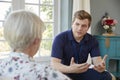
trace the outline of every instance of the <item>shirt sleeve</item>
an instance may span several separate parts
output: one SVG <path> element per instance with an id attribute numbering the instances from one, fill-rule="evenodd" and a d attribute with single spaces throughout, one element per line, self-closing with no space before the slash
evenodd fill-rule
<path id="1" fill-rule="evenodd" d="M 91 57 L 95 57 L 100 56 L 100 52 L 99 45 L 98 41 L 94 38 L 93 38 L 91 43 L 92 45 L 90 53 Z"/>
<path id="2" fill-rule="evenodd" d="M 52 51 L 51 56 L 54 57 L 61 59 L 63 58 L 63 54 L 64 42 L 64 38 L 61 36 L 56 36 L 53 42 L 52 47 Z"/>

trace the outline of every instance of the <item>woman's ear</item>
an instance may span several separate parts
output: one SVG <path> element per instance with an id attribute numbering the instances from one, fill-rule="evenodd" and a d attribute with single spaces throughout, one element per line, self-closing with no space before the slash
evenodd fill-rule
<path id="1" fill-rule="evenodd" d="M 35 41 L 34 39 L 33 44 L 40 44 L 40 39 L 39 38 L 35 38 Z"/>

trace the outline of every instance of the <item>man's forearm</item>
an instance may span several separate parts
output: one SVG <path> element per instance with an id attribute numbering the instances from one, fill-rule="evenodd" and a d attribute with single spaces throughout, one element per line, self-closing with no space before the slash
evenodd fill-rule
<path id="1" fill-rule="evenodd" d="M 71 71 L 69 66 L 64 65 L 60 63 L 55 62 L 51 62 L 51 66 L 55 69 L 63 73 L 72 73 L 69 71 Z"/>

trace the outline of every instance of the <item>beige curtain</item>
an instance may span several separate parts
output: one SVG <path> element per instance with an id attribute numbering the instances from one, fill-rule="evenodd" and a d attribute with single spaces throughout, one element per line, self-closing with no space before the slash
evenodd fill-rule
<path id="1" fill-rule="evenodd" d="M 78 10 L 83 10 L 81 9 L 88 11 L 90 14 L 90 0 L 73 0 L 73 13 Z"/>

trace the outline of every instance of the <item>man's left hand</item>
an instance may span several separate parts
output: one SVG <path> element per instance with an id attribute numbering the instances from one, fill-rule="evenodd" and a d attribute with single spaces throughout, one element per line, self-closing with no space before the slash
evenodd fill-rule
<path id="1" fill-rule="evenodd" d="M 101 72 L 105 71 L 106 67 L 105 60 L 106 62 L 107 55 L 105 55 L 102 60 L 101 62 L 96 65 L 95 64 L 93 68 L 96 70 L 96 71 Z"/>

